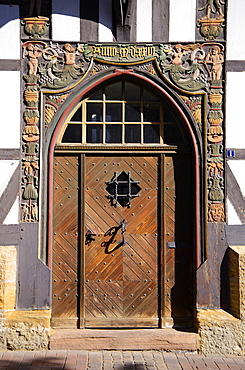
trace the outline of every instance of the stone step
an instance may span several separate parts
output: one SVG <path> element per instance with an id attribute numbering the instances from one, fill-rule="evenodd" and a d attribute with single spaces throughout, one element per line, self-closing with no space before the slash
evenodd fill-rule
<path id="1" fill-rule="evenodd" d="M 49 348 L 52 350 L 68 349 L 73 350 L 154 350 L 172 350 L 197 351 L 198 335 L 192 332 L 185 332 L 173 329 L 137 329 L 115 330 L 80 329 L 53 329 L 50 339 Z"/>

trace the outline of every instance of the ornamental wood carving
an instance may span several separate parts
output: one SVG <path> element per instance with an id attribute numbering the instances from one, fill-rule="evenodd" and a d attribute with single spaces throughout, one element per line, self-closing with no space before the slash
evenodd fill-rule
<path id="1" fill-rule="evenodd" d="M 32 216 L 32 203 L 37 210 L 38 195 L 39 147 L 40 92 L 43 93 L 44 101 L 44 128 L 48 130 L 57 112 L 72 92 L 83 80 L 87 82 L 95 75 L 103 74 L 110 69 L 122 69 L 130 67 L 133 73 L 144 73 L 152 75 L 157 79 L 166 81 L 171 87 L 182 99 L 190 110 L 202 135 L 207 141 L 207 193 L 210 204 L 216 203 L 223 204 L 224 194 L 223 164 L 224 160 L 223 141 L 223 77 L 224 47 L 222 43 L 211 42 L 194 44 L 109 44 L 49 43 L 39 40 L 34 41 L 26 41 L 23 45 L 23 56 L 27 74 L 23 76 L 25 82 L 24 97 L 25 109 L 23 115 L 25 124 L 22 135 L 23 139 L 23 189 L 22 220 L 27 221 L 37 221 L 37 216 Z M 209 222 L 218 222 L 208 216 Z M 202 124 L 206 121 L 206 125 Z"/>
<path id="2" fill-rule="evenodd" d="M 197 10 L 205 14 L 198 20 L 197 25 L 200 29 L 200 34 L 207 40 L 214 40 L 221 35 L 223 29 L 225 25 L 225 20 L 224 11 L 225 1 L 219 0 L 206 0 L 206 4 L 202 7 Z"/>

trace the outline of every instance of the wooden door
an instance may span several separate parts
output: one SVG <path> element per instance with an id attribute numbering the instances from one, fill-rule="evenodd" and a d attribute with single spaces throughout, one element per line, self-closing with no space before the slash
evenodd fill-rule
<path id="1" fill-rule="evenodd" d="M 86 156 L 85 173 L 86 173 L 84 231 L 88 238 L 85 242 L 85 327 L 157 327 L 159 323 L 159 286 L 158 255 L 159 251 L 158 232 L 158 211 L 159 207 L 158 190 L 158 174 L 159 160 L 157 156 L 141 157 L 136 156 L 102 157 Z M 89 237 L 90 232 L 95 235 Z"/>
<path id="2" fill-rule="evenodd" d="M 54 162 L 54 170 L 53 245 L 53 289 L 52 326 L 57 327 L 156 327 L 191 325 L 193 316 L 193 274 L 192 269 L 193 259 L 192 236 L 193 225 L 191 173 L 192 169 L 190 156 L 164 155 L 106 155 L 55 155 Z"/>

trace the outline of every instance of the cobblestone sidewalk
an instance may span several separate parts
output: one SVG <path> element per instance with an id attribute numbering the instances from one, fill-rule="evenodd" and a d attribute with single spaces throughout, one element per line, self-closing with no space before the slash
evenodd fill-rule
<path id="1" fill-rule="evenodd" d="M 27 370 L 31 369 L 40 370 L 58 369 L 73 370 L 165 370 L 221 370 L 245 370 L 245 357 L 238 357 L 232 356 L 228 357 L 222 356 L 205 356 L 192 353 L 176 353 L 160 351 L 96 351 L 58 350 L 54 351 L 14 351 L 0 352 L 0 370 L 6 369 L 9 370 L 18 369 Z"/>

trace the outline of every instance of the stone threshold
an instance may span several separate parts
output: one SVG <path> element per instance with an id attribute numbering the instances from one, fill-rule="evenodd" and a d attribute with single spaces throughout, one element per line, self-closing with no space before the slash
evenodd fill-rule
<path id="1" fill-rule="evenodd" d="M 172 350 L 195 351 L 198 349 L 198 334 L 191 332 L 186 332 L 173 329 L 120 329 L 116 330 L 84 329 L 52 329 L 52 332 L 50 336 L 49 349 L 54 350 L 68 349 L 69 350 L 154 350 Z"/>

